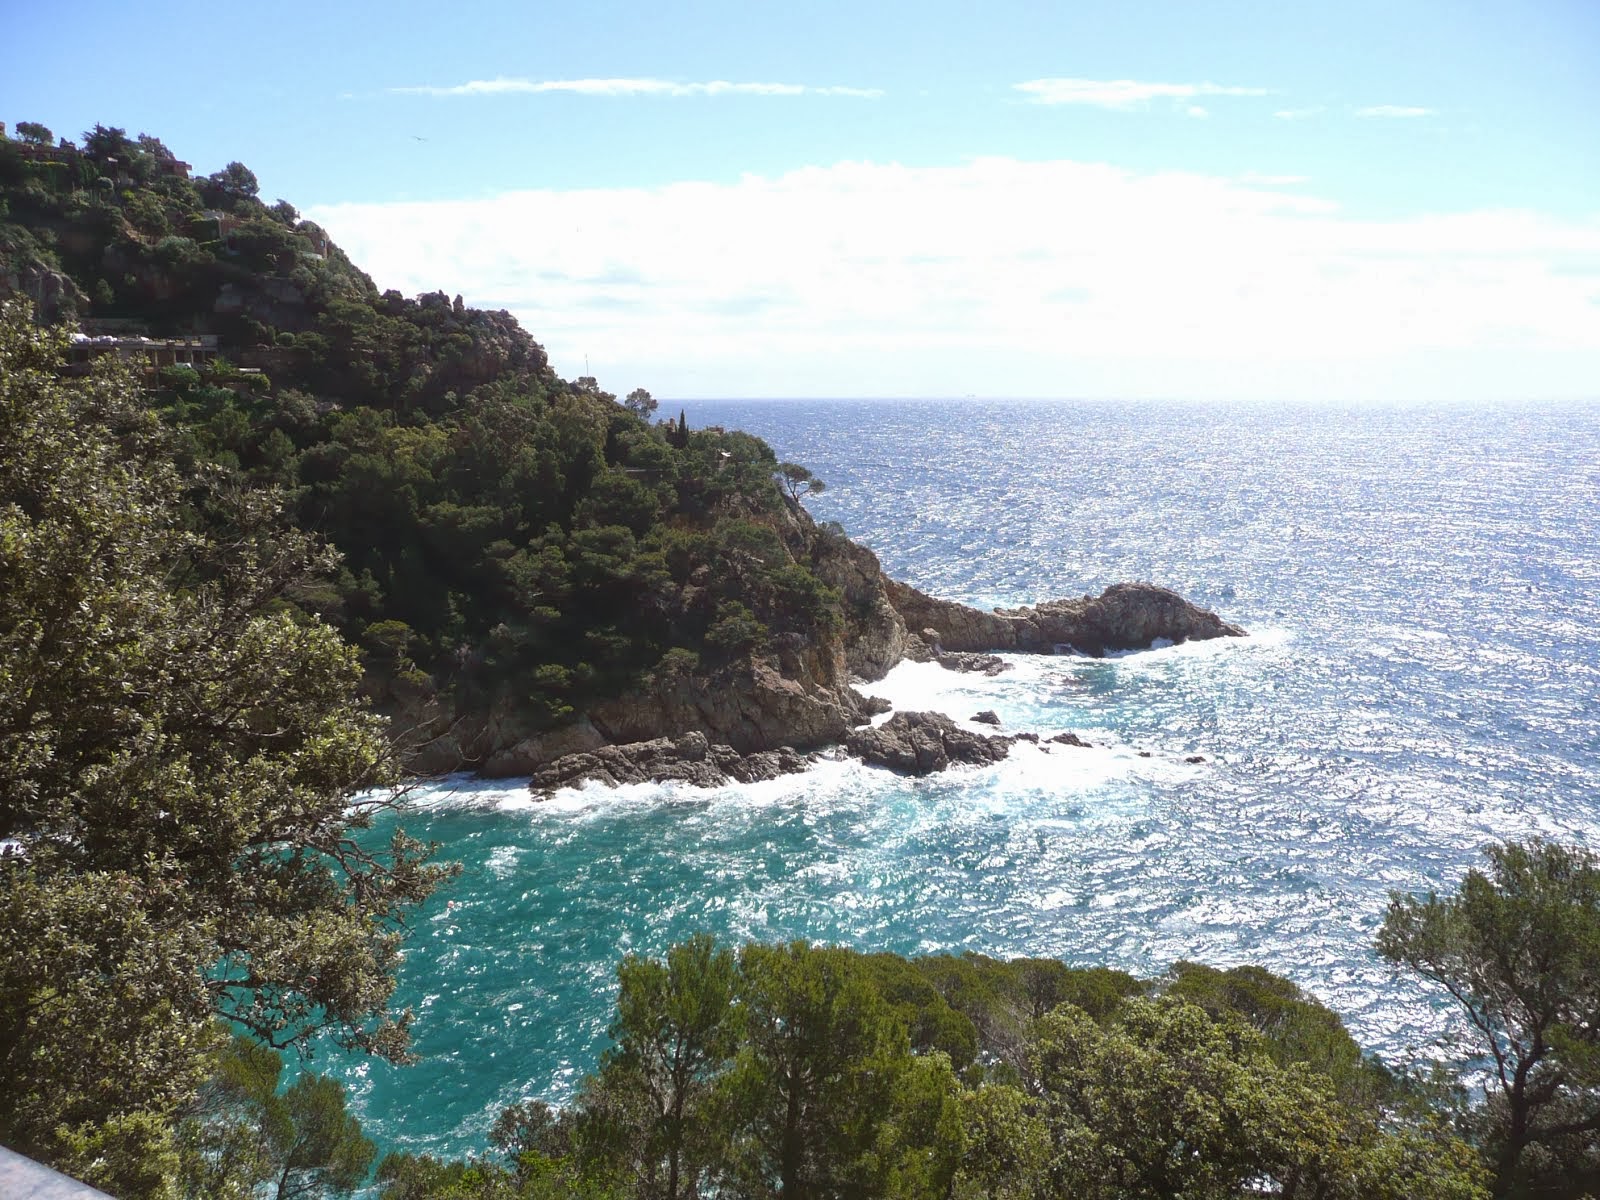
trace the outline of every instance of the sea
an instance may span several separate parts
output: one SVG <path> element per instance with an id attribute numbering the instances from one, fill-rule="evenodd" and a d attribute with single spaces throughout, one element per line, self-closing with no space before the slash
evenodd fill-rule
<path id="1" fill-rule="evenodd" d="M 1392 894 L 1451 890 L 1491 842 L 1540 836 L 1600 848 L 1600 403 L 1372 406 L 939 400 L 685 402 L 689 425 L 747 429 L 827 482 L 805 505 L 874 549 L 890 574 L 940 596 L 988 607 L 1094 593 L 1119 580 L 1154 580 L 1244 627 L 1250 636 L 1109 656 L 1016 656 L 997 678 L 908 663 L 865 689 L 904 709 L 936 709 L 960 720 L 993 709 L 1008 731 L 1077 732 L 1091 748 L 1019 746 L 1004 764 L 912 780 L 833 758 L 796 777 L 708 791 L 673 786 L 585 787 L 537 800 L 520 780 L 449 779 L 417 790 L 403 824 L 464 870 L 415 917 L 397 1000 L 414 1008 L 416 1065 L 399 1068 L 324 1051 L 311 1065 L 348 1083 L 354 1112 L 384 1148 L 455 1156 L 479 1149 L 498 1110 L 521 1099 L 567 1100 L 606 1047 L 618 962 L 706 930 L 729 944 L 801 938 L 873 951 L 1048 956 L 1158 977 L 1173 961 L 1264 965 L 1336 1010 L 1362 1045 L 1395 1065 L 1470 1053 L 1446 999 L 1378 958 L 1372 944 Z"/>

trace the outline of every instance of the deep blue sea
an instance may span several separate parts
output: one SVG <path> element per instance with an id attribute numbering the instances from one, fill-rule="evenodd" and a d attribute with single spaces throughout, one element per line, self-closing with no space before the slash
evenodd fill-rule
<path id="1" fill-rule="evenodd" d="M 1390 891 L 1451 887 L 1491 840 L 1541 835 L 1600 846 L 1600 405 L 1403 408 L 963 401 L 689 402 L 689 424 L 746 428 L 829 483 L 807 506 L 875 549 L 890 573 L 941 596 L 992 606 L 1095 591 L 1122 579 L 1158 581 L 1246 627 L 1252 636 L 1096 660 L 1028 657 L 994 680 L 908 664 L 871 689 L 903 707 L 936 707 L 958 718 L 993 708 L 1011 729 L 1077 730 L 1096 748 L 1045 755 L 1022 745 L 1002 766 L 912 782 L 842 761 L 773 783 L 715 791 L 588 788 L 535 804 L 516 780 L 428 788 L 406 826 L 464 864 L 464 876 L 420 915 L 402 973 L 402 1000 L 417 1008 L 413 1068 L 320 1058 L 352 1084 L 358 1114 L 384 1146 L 456 1154 L 478 1146 L 499 1107 L 526 1097 L 567 1097 L 604 1046 L 617 958 L 629 951 L 655 954 L 697 929 L 734 941 L 802 937 L 874 950 L 1056 956 L 1154 975 L 1175 959 L 1262 964 L 1290 977 L 1339 1012 L 1362 1043 L 1394 1060 L 1452 1052 L 1449 1009 L 1377 959 L 1370 946 Z"/>

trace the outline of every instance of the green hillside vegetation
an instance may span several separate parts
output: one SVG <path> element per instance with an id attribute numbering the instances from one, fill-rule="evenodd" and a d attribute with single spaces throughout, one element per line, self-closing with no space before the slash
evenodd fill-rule
<path id="1" fill-rule="evenodd" d="M 503 1111 L 481 1156 L 451 1161 L 398 1152 L 384 1157 L 375 1171 L 382 1200 L 747 1197 L 1050 1198 L 1239 1198 L 1250 1195 L 1459 1200 L 1486 1196 L 1487 1171 L 1475 1152 L 1415 1099 L 1416 1089 L 1361 1054 L 1335 1016 L 1283 980 L 1256 969 L 1209 974 L 1200 1005 L 1179 993 L 1195 990 L 1193 969 L 1150 983 L 1106 969 L 1073 969 L 1054 961 L 939 956 L 917 959 L 795 944 L 729 949 L 702 937 L 674 947 L 663 960 L 630 957 L 621 964 L 611 1047 L 572 1103 L 560 1111 L 532 1101 Z M 186 1125 L 185 1144 L 261 1144 L 262 1098 L 234 1093 L 235 1099 Z M 261 1153 L 235 1160 L 239 1176 L 267 1177 L 278 1157 Z M 224 1060 L 224 1079 L 256 1051 L 241 1042 Z M 222 1157 L 212 1152 L 205 1178 L 215 1188 L 227 1179 Z M 1344 1072 L 1340 1084 L 1318 1068 L 1335 1061 Z M 342 1109 L 324 1120 L 343 1130 Z"/>
<path id="2" fill-rule="evenodd" d="M 779 464 L 767 445 L 745 434 L 648 420 L 655 402 L 640 388 L 622 405 L 590 378 L 567 383 L 550 372 L 543 350 L 505 313 L 474 310 L 440 292 L 413 299 L 382 292 L 290 204 L 261 201 L 253 174 L 239 163 L 194 181 L 176 174 L 159 140 L 96 126 L 66 162 L 29 160 L 18 145 L 0 142 L 0 240 L 18 289 L 64 297 L 48 315 L 59 321 L 135 318 L 151 337 L 214 333 L 222 350 L 217 362 L 168 366 L 146 381 L 147 401 L 181 436 L 175 452 L 184 467 L 207 463 L 244 484 L 282 488 L 294 523 L 328 540 L 343 557 L 336 575 L 285 599 L 327 621 L 365 652 L 373 694 L 402 709 L 435 694 L 447 711 L 481 711 L 503 702 L 537 728 L 557 725 L 591 701 L 618 694 L 656 671 L 712 669 L 788 635 L 811 641 L 840 623 L 839 597 L 808 569 L 808 544 L 778 483 Z M 811 476 L 793 467 L 784 482 L 791 493 Z"/>

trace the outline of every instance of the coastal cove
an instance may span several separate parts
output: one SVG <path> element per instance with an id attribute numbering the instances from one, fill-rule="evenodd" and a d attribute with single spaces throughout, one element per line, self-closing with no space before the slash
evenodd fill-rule
<path id="1" fill-rule="evenodd" d="M 416 1006 L 415 1067 L 317 1058 L 351 1084 L 354 1109 L 382 1145 L 455 1155 L 478 1145 L 500 1106 L 525 1097 L 565 1098 L 602 1049 L 621 953 L 656 953 L 700 928 L 729 940 L 805 937 L 870 950 L 1049 955 L 1154 974 L 1179 957 L 1223 966 L 1252 961 L 1289 976 L 1339 1012 L 1362 1043 L 1397 1061 L 1429 1053 L 1451 1018 L 1370 950 L 1388 892 L 1450 885 L 1489 840 L 1536 835 L 1600 844 L 1597 570 L 1592 548 L 1600 542 L 1600 415 L 1592 408 L 1327 409 L 1137 404 L 801 401 L 685 404 L 690 425 L 747 429 L 830 484 L 807 508 L 876 550 L 887 573 L 935 595 L 990 607 L 1095 591 L 1121 579 L 1154 579 L 1252 634 L 1100 659 L 1019 656 L 995 678 L 908 662 L 869 689 L 904 709 L 998 713 L 1007 732 L 1074 730 L 1094 746 L 1047 755 L 1023 746 L 1001 765 L 912 781 L 847 761 L 826 760 L 802 775 L 708 791 L 666 786 L 568 789 L 541 803 L 517 780 L 429 785 L 405 825 L 465 868 L 420 914 L 401 977 L 401 1001 Z"/>

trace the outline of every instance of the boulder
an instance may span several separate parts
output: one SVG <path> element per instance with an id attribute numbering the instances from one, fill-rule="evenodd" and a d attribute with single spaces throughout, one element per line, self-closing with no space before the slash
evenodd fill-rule
<path id="1" fill-rule="evenodd" d="M 903 644 L 903 660 L 908 661 L 922 663 L 934 661 L 935 653 L 933 649 L 919 634 L 907 634 Z"/>
<path id="2" fill-rule="evenodd" d="M 934 660 L 944 668 L 955 671 L 981 674 L 992 677 L 1010 669 L 1011 665 L 995 655 L 966 652 L 955 652 L 935 651 Z"/>
<path id="3" fill-rule="evenodd" d="M 869 694 L 861 697 L 861 702 L 858 707 L 858 719 L 857 724 L 867 724 L 871 717 L 893 711 L 893 704 L 885 698 Z"/>
<path id="4" fill-rule="evenodd" d="M 968 719 L 972 722 L 985 724 L 998 727 L 1002 724 L 1001 720 L 997 714 L 991 710 L 984 710 L 975 714 Z"/>
<path id="5" fill-rule="evenodd" d="M 922 776 L 946 769 L 955 764 L 991 764 L 1007 757 L 1014 738 L 977 734 L 963 729 L 945 715 L 931 712 L 901 712 L 881 725 L 852 731 L 846 739 L 847 751 L 870 765 L 882 766 L 904 774 Z"/>
<path id="6" fill-rule="evenodd" d="M 585 715 L 574 723 L 555 730 L 525 738 L 508 747 L 491 750 L 479 770 L 481 775 L 498 778 L 531 774 L 542 765 L 573 755 L 596 752 L 606 745 L 606 740 Z"/>

